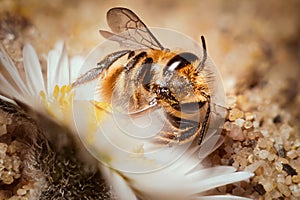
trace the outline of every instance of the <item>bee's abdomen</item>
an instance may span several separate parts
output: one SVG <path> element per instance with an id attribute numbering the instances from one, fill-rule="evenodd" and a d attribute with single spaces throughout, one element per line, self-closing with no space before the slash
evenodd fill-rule
<path id="1" fill-rule="evenodd" d="M 192 127 L 197 126 L 198 123 L 194 121 L 178 117 L 177 117 L 170 113 L 166 113 L 168 121 L 169 121 L 172 126 L 174 126 L 174 128 L 179 129 L 186 129 Z"/>
<path id="2" fill-rule="evenodd" d="M 159 137 L 157 141 L 157 142 L 162 143 L 183 143 L 192 140 L 198 133 L 200 129 L 201 125 L 200 121 L 200 117 L 199 115 L 199 119 L 195 119 L 193 120 L 187 119 L 180 117 L 178 117 L 169 112 L 165 112 L 166 119 L 168 120 L 168 123 L 165 125 L 164 130 L 159 133 Z"/>

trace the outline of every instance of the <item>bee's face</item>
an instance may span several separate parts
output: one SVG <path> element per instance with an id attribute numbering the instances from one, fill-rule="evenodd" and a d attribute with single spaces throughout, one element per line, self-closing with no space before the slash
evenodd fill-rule
<path id="1" fill-rule="evenodd" d="M 193 54 L 188 52 L 182 53 L 176 53 L 171 55 L 167 61 L 167 63 L 161 64 L 157 71 L 159 75 L 155 76 L 152 84 L 150 83 L 151 86 L 149 91 L 155 95 L 156 95 L 156 98 L 172 105 L 190 103 L 202 101 L 206 101 L 206 98 L 201 94 L 209 94 L 209 90 L 207 81 L 205 79 L 201 74 L 197 72 L 198 60 L 199 60 L 197 56 Z"/>

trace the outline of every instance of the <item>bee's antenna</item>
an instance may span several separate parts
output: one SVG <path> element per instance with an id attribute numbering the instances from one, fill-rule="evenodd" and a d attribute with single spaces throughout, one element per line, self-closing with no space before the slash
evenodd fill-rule
<path id="1" fill-rule="evenodd" d="M 201 39 L 203 50 L 203 56 L 201 62 L 200 62 L 198 67 L 197 68 L 196 73 L 197 73 L 201 70 L 205 63 L 207 59 L 207 52 L 205 39 L 203 35 L 202 34 Z"/>

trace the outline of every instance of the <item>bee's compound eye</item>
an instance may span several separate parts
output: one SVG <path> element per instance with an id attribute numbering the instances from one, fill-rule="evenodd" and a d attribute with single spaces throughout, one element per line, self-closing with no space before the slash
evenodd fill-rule
<path id="1" fill-rule="evenodd" d="M 185 52 L 175 55 L 172 59 L 171 58 L 164 69 L 164 74 L 168 73 L 169 72 L 173 72 L 177 70 L 181 69 L 188 65 L 193 63 L 194 62 L 198 60 L 198 58 L 195 54 L 188 52 Z"/>

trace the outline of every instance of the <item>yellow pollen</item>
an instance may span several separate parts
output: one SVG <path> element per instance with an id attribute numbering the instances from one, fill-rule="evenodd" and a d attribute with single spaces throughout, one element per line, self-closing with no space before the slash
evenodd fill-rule
<path id="1" fill-rule="evenodd" d="M 99 123 L 101 122 L 104 116 L 104 114 L 111 113 L 112 111 L 111 105 L 109 103 L 105 102 L 101 102 L 93 101 L 93 102 L 95 109 L 95 114 L 96 118 Z"/>
<path id="2" fill-rule="evenodd" d="M 85 117 L 88 117 L 89 124 L 88 126 L 89 128 L 86 135 L 87 135 L 87 141 L 91 144 L 93 144 L 96 136 L 95 134 L 96 134 L 100 124 L 101 124 L 106 114 L 108 114 L 112 112 L 111 106 L 109 103 L 103 102 L 92 101 L 92 106 L 89 110 L 89 114 Z"/>
<path id="3" fill-rule="evenodd" d="M 40 92 L 41 99 L 48 112 L 55 118 L 64 123 L 68 125 L 70 125 L 71 122 L 72 124 L 72 103 L 74 95 L 74 92 L 71 91 L 71 86 L 67 86 L 65 85 L 60 88 L 57 84 L 53 89 L 52 95 L 47 96 L 45 92 L 43 91 Z"/>
<path id="4" fill-rule="evenodd" d="M 47 97 L 44 91 L 40 91 L 40 93 L 41 99 L 44 104 L 46 104 L 47 100 Z"/>
<path id="5" fill-rule="evenodd" d="M 59 94 L 59 87 L 57 85 L 54 87 L 53 96 L 56 100 Z"/>

